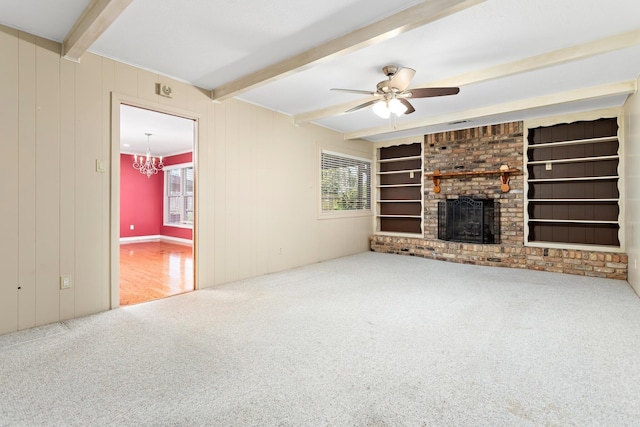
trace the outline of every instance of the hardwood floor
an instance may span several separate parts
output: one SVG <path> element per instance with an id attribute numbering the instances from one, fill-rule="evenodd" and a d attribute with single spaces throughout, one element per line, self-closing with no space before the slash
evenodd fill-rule
<path id="1" fill-rule="evenodd" d="M 120 244 L 120 306 L 130 305 L 153 300 L 194 290 L 193 277 L 193 264 L 192 247 L 184 245 L 165 242 L 145 242 L 141 243 Z"/>

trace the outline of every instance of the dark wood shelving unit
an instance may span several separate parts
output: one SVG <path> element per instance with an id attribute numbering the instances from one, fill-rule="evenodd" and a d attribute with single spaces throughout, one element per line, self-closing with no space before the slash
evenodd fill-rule
<path id="1" fill-rule="evenodd" d="M 409 144 L 378 148 L 377 195 L 376 199 L 377 203 L 377 232 L 396 234 L 407 234 L 422 235 L 423 210 L 422 201 L 422 162 L 423 156 L 421 143 Z"/>
<path id="2" fill-rule="evenodd" d="M 619 182 L 619 147 L 617 119 L 614 117 L 537 127 L 528 129 L 526 152 L 528 178 L 526 183 L 527 195 L 527 243 L 591 245 L 614 248 L 620 246 L 619 233 L 620 229 L 619 216 L 621 212 Z"/>

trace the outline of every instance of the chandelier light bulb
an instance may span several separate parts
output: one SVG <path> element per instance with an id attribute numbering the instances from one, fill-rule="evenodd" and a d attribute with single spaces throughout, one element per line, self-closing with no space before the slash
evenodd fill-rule
<path id="1" fill-rule="evenodd" d="M 379 101 L 373 105 L 372 109 L 375 114 L 384 119 L 386 119 L 390 117 L 391 112 L 389 108 L 388 103 L 387 101 Z"/>
<path id="2" fill-rule="evenodd" d="M 403 114 L 407 111 L 407 106 L 404 105 L 401 101 L 396 98 L 394 98 L 389 101 L 389 110 L 395 114 L 397 116 L 399 116 Z"/>

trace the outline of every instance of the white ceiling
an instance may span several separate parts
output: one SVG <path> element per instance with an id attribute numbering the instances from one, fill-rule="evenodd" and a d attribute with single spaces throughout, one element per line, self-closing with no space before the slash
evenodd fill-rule
<path id="1" fill-rule="evenodd" d="M 271 81 L 237 93 L 239 99 L 290 115 L 295 122 L 301 114 L 369 98 L 365 96 L 329 91 L 334 87 L 374 90 L 376 83 L 384 78 L 380 68 L 390 63 L 417 69 L 411 88 L 460 81 L 460 76 L 470 72 L 476 76 L 489 68 L 574 46 L 580 46 L 551 57 L 560 58 L 551 65 L 536 69 L 532 66 L 514 74 L 502 71 L 495 78 L 460 84 L 460 94 L 456 96 L 411 100 L 417 112 L 392 120 L 379 119 L 368 109 L 352 113 L 315 118 L 312 122 L 352 136 L 361 132 L 365 138 L 374 141 L 438 131 L 582 110 L 622 105 L 628 93 L 594 94 L 585 97 L 566 93 L 573 91 L 635 80 L 640 72 L 640 2 L 636 0 L 478 0 L 478 4 L 397 36 L 342 55 L 330 57 Z M 321 1 L 279 0 L 248 0 L 233 2 L 214 0 L 134 0 L 90 48 L 92 52 L 184 81 L 206 89 L 213 89 L 397 13 L 425 2 L 413 0 L 325 0 Z M 0 23 L 62 42 L 90 0 L 0 0 Z M 619 49 L 572 61 L 567 55 L 584 50 L 581 45 L 633 31 L 634 41 Z M 553 98 L 539 99 L 546 95 L 558 95 Z M 143 137 L 147 130 L 136 129 Z M 449 123 L 466 120 L 462 125 Z"/>
<path id="2" fill-rule="evenodd" d="M 121 153 L 128 154 L 145 154 L 148 143 L 152 156 L 161 156 L 165 157 L 192 151 L 195 138 L 195 124 L 193 120 L 126 105 L 122 105 L 120 113 L 120 135 Z M 147 133 L 151 134 L 148 138 Z"/>

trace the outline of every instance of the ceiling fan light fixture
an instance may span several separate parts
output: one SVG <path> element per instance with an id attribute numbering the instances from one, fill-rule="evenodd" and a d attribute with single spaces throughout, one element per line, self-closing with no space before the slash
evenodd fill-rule
<path id="1" fill-rule="evenodd" d="M 460 90 L 458 87 L 449 87 L 417 88 L 409 89 L 409 85 L 416 72 L 414 69 L 392 65 L 388 65 L 382 69 L 387 78 L 377 84 L 376 91 L 372 92 L 363 90 L 347 89 L 330 89 L 332 90 L 369 95 L 377 97 L 380 99 L 369 100 L 354 107 L 348 109 L 346 113 L 358 111 L 364 108 L 371 107 L 376 115 L 384 119 L 390 118 L 392 112 L 397 117 L 415 112 L 415 108 L 410 103 L 407 98 L 426 98 L 453 95 L 458 94 Z"/>
<path id="2" fill-rule="evenodd" d="M 400 116 L 404 114 L 407 110 L 407 106 L 403 104 L 399 99 L 393 98 L 388 102 L 388 106 L 389 110 L 397 116 Z"/>
<path id="3" fill-rule="evenodd" d="M 388 105 L 388 101 L 379 101 L 372 106 L 372 109 L 375 114 L 381 118 L 385 119 L 389 119 L 391 111 Z"/>
<path id="4" fill-rule="evenodd" d="M 374 104 L 372 108 L 374 113 L 381 118 L 386 119 L 390 117 L 391 113 L 395 114 L 396 116 L 400 116 L 406 112 L 408 108 L 401 101 L 396 98 L 393 98 L 389 100 L 382 100 Z"/>

